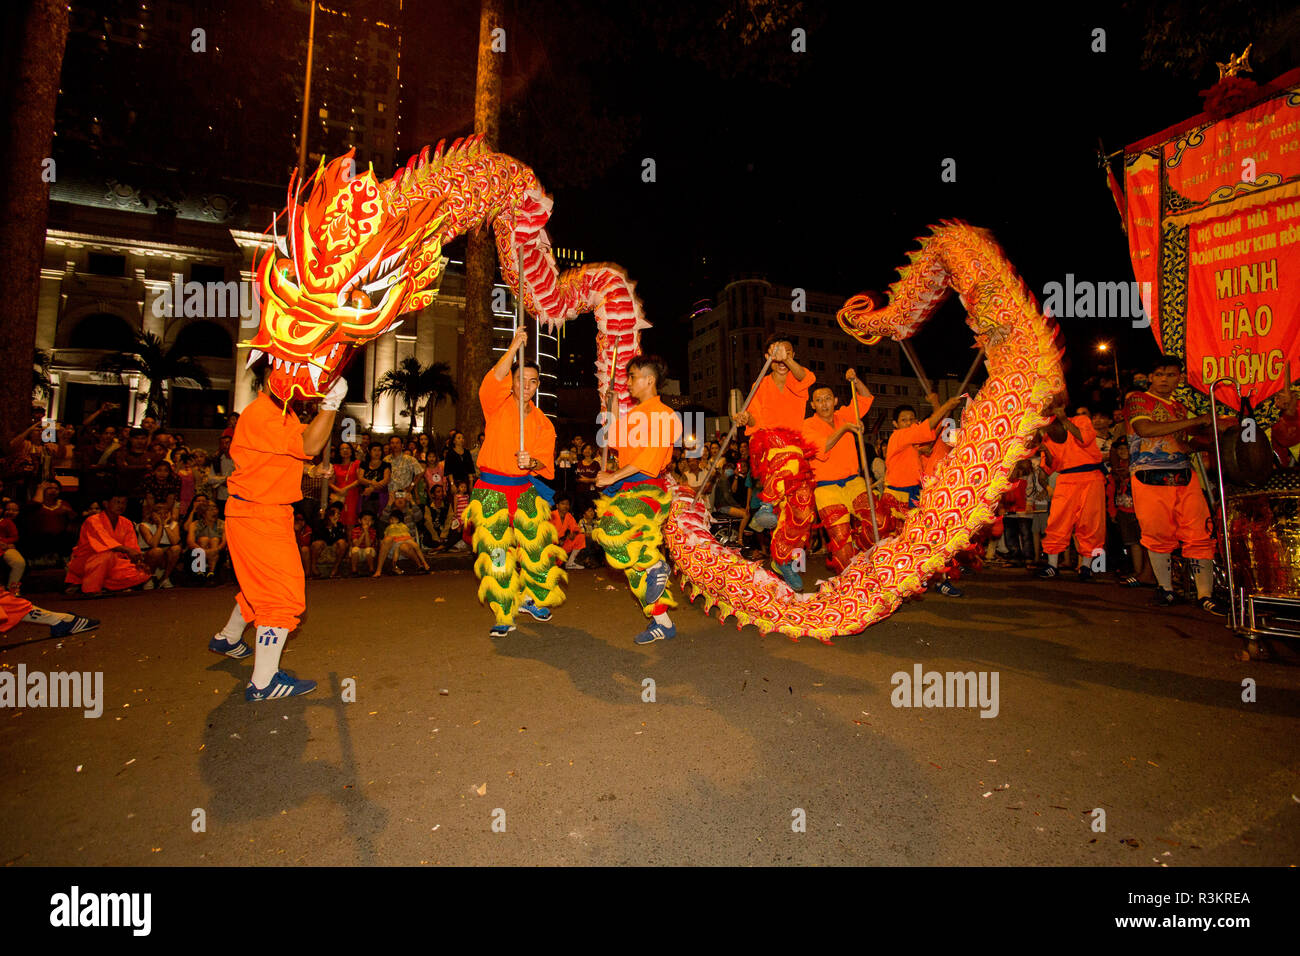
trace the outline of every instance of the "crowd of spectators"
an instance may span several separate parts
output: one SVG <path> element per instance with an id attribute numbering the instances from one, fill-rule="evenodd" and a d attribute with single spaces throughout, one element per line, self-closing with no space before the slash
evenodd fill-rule
<path id="1" fill-rule="evenodd" d="M 216 585 L 230 578 L 223 518 L 227 478 L 235 469 L 230 450 L 237 414 L 210 448 L 198 448 L 148 415 L 136 429 L 97 423 L 115 410 L 107 404 L 77 427 L 47 421 L 43 409 L 33 409 L 32 425 L 0 447 L 0 555 L 5 586 L 17 594 L 31 569 L 59 568 L 70 591 L 88 594 L 131 587 L 168 589 L 176 585 Z M 481 434 L 474 440 L 455 430 L 445 439 L 423 433 L 412 437 L 359 435 L 356 442 L 334 443 L 329 480 L 304 476 L 304 495 L 295 522 L 304 572 L 316 577 L 429 571 L 428 557 L 444 552 L 470 552 L 472 530 L 461 521 L 474 482 Z M 670 473 L 683 487 L 703 491 L 715 518 L 717 539 L 754 557 L 762 555 L 776 516 L 771 504 L 759 501 L 743 433 L 723 451 L 718 434 L 700 448 L 675 450 Z M 592 538 L 601 454 L 592 436 L 577 435 L 556 444 L 554 519 L 571 569 L 603 565 L 603 556 Z M 1003 523 L 986 554 L 992 562 L 1036 566 L 1052 493 L 1052 477 L 1038 456 L 1019 464 L 1002 509 Z M 1107 470 L 1110 534 L 1119 552 L 1128 556 L 1125 577 L 1141 573 L 1141 550 L 1132 510 L 1123 419 L 1112 382 L 1105 381 L 1085 394 L 1109 410 L 1092 415 Z M 877 493 L 883 486 L 883 461 L 870 441 L 866 446 Z M 824 543 L 815 529 L 809 552 L 818 553 Z"/>

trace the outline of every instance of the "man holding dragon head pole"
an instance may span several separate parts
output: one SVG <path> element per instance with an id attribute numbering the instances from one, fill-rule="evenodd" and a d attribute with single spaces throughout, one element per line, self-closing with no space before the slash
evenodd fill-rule
<path id="1" fill-rule="evenodd" d="M 210 640 L 209 650 L 238 659 L 248 656 L 250 649 L 241 636 L 247 623 L 255 624 L 257 637 L 253 674 L 245 692 L 247 701 L 262 701 L 310 693 L 317 686 L 314 681 L 298 679 L 279 669 L 279 660 L 289 632 L 296 628 L 305 609 L 305 577 L 293 528 L 293 503 L 301 499 L 303 465 L 323 450 L 348 387 L 346 380 L 340 375 L 322 399 L 320 410 L 308 425 L 301 424 L 288 399 L 280 395 L 270 383 L 240 415 L 230 449 L 236 469 L 227 482 L 229 493 L 225 516 L 229 553 L 241 588 L 227 626 Z"/>

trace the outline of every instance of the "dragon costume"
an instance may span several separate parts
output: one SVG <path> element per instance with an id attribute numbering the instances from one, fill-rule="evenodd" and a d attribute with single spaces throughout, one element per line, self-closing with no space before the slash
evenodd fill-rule
<path id="1" fill-rule="evenodd" d="M 440 249 L 454 237 L 492 221 L 505 282 L 517 289 L 521 252 L 524 306 L 546 327 L 557 328 L 581 313 L 594 310 L 597 326 L 596 372 L 602 396 L 613 387 L 624 413 L 633 405 L 626 388 L 627 364 L 640 350 L 639 332 L 647 326 L 631 280 L 614 264 L 589 264 L 559 273 L 545 229 L 552 205 L 530 168 L 472 138 L 414 156 L 392 179 L 380 183 L 371 171 L 354 177 L 351 154 L 322 165 L 299 193 L 297 176 L 290 184 L 285 233 L 257 267 L 262 321 L 248 348 L 250 365 L 264 357 L 271 365 L 267 386 L 279 398 L 322 398 L 358 347 L 397 327 L 399 315 L 431 303 L 447 261 Z M 855 556 L 844 571 L 813 594 L 796 594 L 781 579 L 716 543 L 708 529 L 707 504 L 668 480 L 672 503 L 663 538 L 689 595 L 762 630 L 823 639 L 855 633 L 886 617 L 944 567 L 992 518 L 1015 463 L 1024 457 L 1034 432 L 1047 421 L 1042 410 L 1064 385 L 1054 330 L 989 234 L 961 223 L 944 223 L 927 236 L 891 288 L 890 302 L 878 310 L 867 296 L 854 297 L 837 315 L 842 328 L 859 341 L 909 337 L 954 289 L 968 312 L 968 322 L 986 347 L 990 377 L 964 415 L 956 446 L 923 487 L 918 505 L 880 545 Z M 484 585 L 528 572 L 550 546 L 539 538 L 515 560 L 493 561 L 492 550 L 506 550 L 504 533 L 477 560 L 493 563 Z M 764 458 L 778 471 L 791 469 L 791 487 L 809 484 L 795 473 L 808 465 L 797 442 Z M 604 531 L 614 540 L 635 531 L 635 507 Z M 644 562 L 659 543 L 647 541 L 628 547 L 629 568 Z M 526 490 L 517 502 L 526 521 L 542 520 L 542 509 L 525 502 Z M 479 504 L 485 533 L 494 534 L 496 511 Z"/>
<path id="2" fill-rule="evenodd" d="M 891 287 L 889 304 L 878 310 L 868 296 L 853 297 L 837 314 L 842 328 L 859 341 L 870 343 L 885 335 L 901 340 L 912 335 L 954 289 L 968 313 L 967 321 L 987 349 L 989 378 L 964 413 L 956 446 L 923 485 L 918 507 L 907 513 L 899 529 L 870 550 L 856 555 L 843 572 L 812 594 L 795 593 L 780 578 L 717 543 L 709 532 L 706 506 L 685 489 L 677 489 L 665 532 L 670 552 L 692 600 L 703 596 L 707 611 L 717 606 L 723 619 L 734 615 L 738 626 L 753 623 L 763 632 L 779 631 L 794 639 L 811 635 L 825 642 L 836 636 L 854 634 L 892 614 L 904 600 L 916 594 L 991 521 L 1015 464 L 1026 456 L 1029 441 L 1047 420 L 1043 410 L 1064 386 L 1054 326 L 1042 313 L 995 241 L 985 232 L 961 223 L 946 223 L 934 228 Z"/>

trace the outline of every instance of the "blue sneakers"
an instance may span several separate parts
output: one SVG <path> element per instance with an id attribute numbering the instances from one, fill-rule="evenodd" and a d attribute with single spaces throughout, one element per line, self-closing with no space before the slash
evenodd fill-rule
<path id="1" fill-rule="evenodd" d="M 777 564 L 773 561 L 771 566 L 784 580 L 790 588 L 796 591 L 801 591 L 803 587 L 803 582 L 801 576 L 793 570 L 793 561 L 782 565 Z"/>
<path id="2" fill-rule="evenodd" d="M 517 628 L 512 624 L 499 624 L 491 627 L 489 633 L 490 637 L 496 639 L 504 637 Z"/>
<path id="3" fill-rule="evenodd" d="M 664 593 L 668 585 L 670 574 L 666 562 L 661 561 L 646 571 L 646 604 L 652 604 L 657 603 Z"/>
<path id="4" fill-rule="evenodd" d="M 62 638 L 75 634 L 96 629 L 100 624 L 99 620 L 78 616 L 74 616 L 71 620 L 59 622 L 50 627 L 51 637 Z"/>
<path id="5" fill-rule="evenodd" d="M 527 613 L 537 621 L 543 622 L 547 622 L 552 618 L 552 613 L 551 609 L 538 606 L 531 598 L 520 606 L 520 610 Z"/>
<path id="6" fill-rule="evenodd" d="M 297 679 L 284 670 L 279 670 L 273 677 L 266 687 L 261 689 L 256 688 L 250 681 L 246 688 L 246 701 L 252 702 L 279 699 L 307 694 L 315 690 L 317 685 L 315 681 Z"/>
<path id="7" fill-rule="evenodd" d="M 963 592 L 946 579 L 940 583 L 936 589 L 938 593 L 948 597 L 960 598 L 964 596 Z"/>
<path id="8" fill-rule="evenodd" d="M 674 624 L 667 627 L 652 621 L 649 627 L 634 637 L 634 643 L 638 645 L 644 645 L 653 643 L 659 640 L 670 640 L 676 637 L 676 629 Z"/>
<path id="9" fill-rule="evenodd" d="M 214 653 L 223 654 L 234 659 L 242 659 L 252 654 L 252 650 L 242 638 L 233 644 L 226 641 L 219 633 L 209 641 L 209 650 Z"/>

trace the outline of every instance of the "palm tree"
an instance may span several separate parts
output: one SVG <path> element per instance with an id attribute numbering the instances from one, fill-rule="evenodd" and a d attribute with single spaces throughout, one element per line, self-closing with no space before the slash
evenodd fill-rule
<path id="1" fill-rule="evenodd" d="M 37 348 L 34 352 L 33 359 L 33 393 L 43 399 L 48 398 L 52 390 L 52 383 L 50 375 L 50 368 L 52 361 L 51 352 Z"/>
<path id="2" fill-rule="evenodd" d="M 156 416 L 165 425 L 170 417 L 172 392 L 175 387 L 210 388 L 211 382 L 207 372 L 196 358 L 179 352 L 175 344 L 165 350 L 159 337 L 151 333 L 139 333 L 132 352 L 119 352 L 104 357 L 99 364 L 100 370 L 117 373 L 122 378 L 126 372 L 138 372 L 149 381 L 148 413 Z M 164 383 L 171 383 L 165 406 L 163 400 Z"/>
<path id="3" fill-rule="evenodd" d="M 423 367 L 415 357 L 407 356 L 398 367 L 385 373 L 374 388 L 372 399 L 384 394 L 400 396 L 407 406 L 409 438 L 413 430 L 420 400 L 429 399 L 423 409 L 422 428 L 427 431 L 427 416 L 429 411 L 444 400 L 454 403 L 458 400 L 458 389 L 448 363 L 436 362 Z"/>

